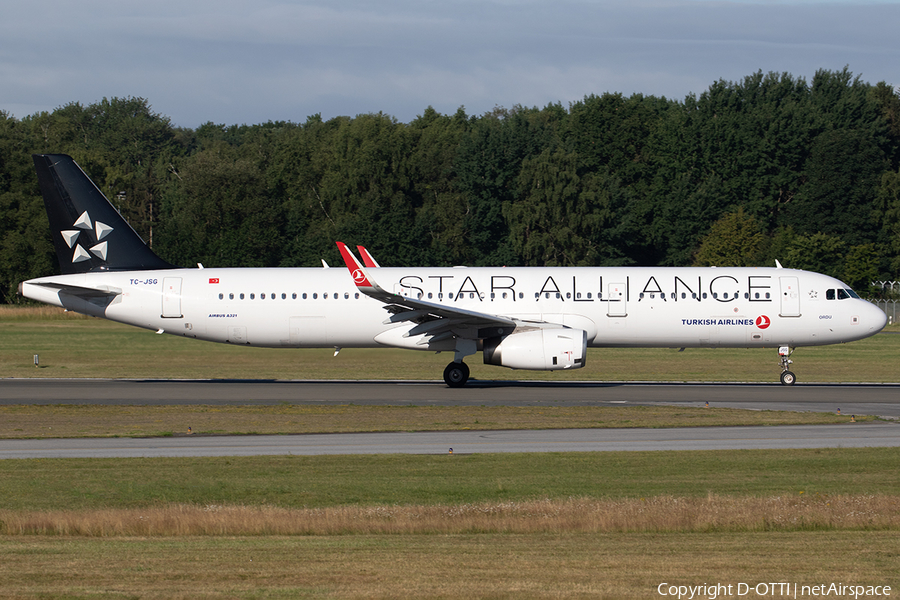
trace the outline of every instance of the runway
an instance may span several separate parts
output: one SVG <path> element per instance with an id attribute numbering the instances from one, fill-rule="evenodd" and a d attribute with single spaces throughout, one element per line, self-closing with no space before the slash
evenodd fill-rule
<path id="1" fill-rule="evenodd" d="M 442 382 L 424 381 L 144 380 L 40 379 L 1 379 L 0 384 L 0 404 L 42 404 L 215 405 L 330 404 L 446 406 L 574 406 L 614 404 L 705 406 L 707 401 L 712 406 L 744 409 L 835 412 L 840 408 L 844 414 L 874 415 L 900 419 L 900 384 L 798 384 L 789 388 L 780 384 L 636 382 L 632 383 L 517 381 L 473 381 L 463 388 L 451 389 Z"/>

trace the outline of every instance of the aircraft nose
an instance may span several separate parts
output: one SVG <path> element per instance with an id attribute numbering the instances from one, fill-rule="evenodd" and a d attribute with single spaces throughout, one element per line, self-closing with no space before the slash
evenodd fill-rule
<path id="1" fill-rule="evenodd" d="M 869 303 L 869 304 L 862 316 L 863 321 L 862 322 L 873 334 L 882 330 L 887 325 L 887 314 L 877 306 L 875 304 Z"/>

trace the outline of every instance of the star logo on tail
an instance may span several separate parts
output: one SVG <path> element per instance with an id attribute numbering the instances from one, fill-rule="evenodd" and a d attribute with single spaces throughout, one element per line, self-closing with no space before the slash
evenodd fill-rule
<path id="1" fill-rule="evenodd" d="M 92 255 L 103 261 L 107 261 L 108 243 L 104 240 L 115 228 L 99 221 L 92 221 L 88 212 L 84 211 L 73 224 L 74 229 L 64 230 L 60 232 L 68 247 L 73 249 L 73 264 L 92 259 Z M 78 241 L 83 232 L 85 244 L 97 242 L 86 250 Z"/>

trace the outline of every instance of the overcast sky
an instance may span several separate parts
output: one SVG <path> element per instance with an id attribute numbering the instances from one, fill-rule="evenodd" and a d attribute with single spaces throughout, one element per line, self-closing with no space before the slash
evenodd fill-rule
<path id="1" fill-rule="evenodd" d="M 254 124 L 274 120 L 302 121 L 319 112 L 324 118 L 380 111 L 408 123 L 430 105 L 442 113 L 453 113 L 462 105 L 469 115 L 480 115 L 498 106 L 567 104 L 603 92 L 639 93 L 678 99 L 705 91 L 716 80 L 736 81 L 759 70 L 785 72 L 810 80 L 817 69 L 840 70 L 846 66 L 866 82 L 900 84 L 900 2 L 875 1 L 585 0 L 283 0 L 80 0 L 4 1 L 0 17 L 0 108 L 19 118 L 75 101 L 86 105 L 108 97 L 138 96 L 148 99 L 154 111 L 170 117 L 175 125 L 192 128 L 209 121 L 225 124 Z"/>

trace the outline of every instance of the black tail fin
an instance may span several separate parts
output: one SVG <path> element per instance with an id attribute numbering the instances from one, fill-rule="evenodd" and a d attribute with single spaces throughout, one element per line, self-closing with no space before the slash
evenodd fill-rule
<path id="1" fill-rule="evenodd" d="M 175 268 L 154 254 L 70 156 L 59 154 L 46 154 L 33 157 L 62 273 L 66 274 L 100 270 L 143 270 Z"/>

